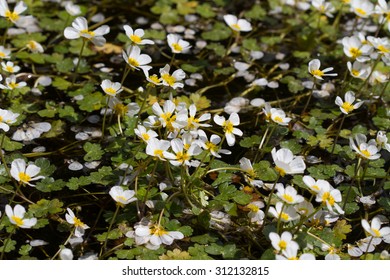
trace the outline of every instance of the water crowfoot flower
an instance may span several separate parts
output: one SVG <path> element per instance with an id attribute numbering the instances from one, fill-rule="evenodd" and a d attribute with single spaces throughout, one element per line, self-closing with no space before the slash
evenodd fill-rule
<path id="1" fill-rule="evenodd" d="M 390 227 L 385 227 L 381 228 L 381 220 L 377 216 L 373 218 L 370 225 L 367 220 L 363 219 L 361 221 L 362 226 L 367 233 L 371 236 L 377 238 L 382 238 L 386 236 L 390 235 Z"/>
<path id="2" fill-rule="evenodd" d="M 179 88 L 183 88 L 184 84 L 179 81 L 181 81 L 185 78 L 186 74 L 185 73 L 182 69 L 178 69 L 173 72 L 171 76 L 171 74 L 169 74 L 170 70 L 170 66 L 167 64 L 162 68 L 159 70 L 162 82 L 163 85 L 171 87 L 174 89 Z"/>
<path id="3" fill-rule="evenodd" d="M 297 190 L 294 187 L 290 186 L 286 186 L 286 188 L 281 184 L 277 184 L 276 187 L 277 192 L 276 195 L 283 201 L 288 204 L 295 204 L 303 202 L 304 200 L 303 196 L 297 194 Z"/>
<path id="4" fill-rule="evenodd" d="M 282 148 L 277 151 L 274 147 L 272 151 L 271 150 L 272 157 L 276 166 L 275 167 L 275 168 L 281 176 L 285 176 L 287 174 L 299 174 L 303 173 L 306 168 L 306 166 L 301 156 L 294 156 L 290 149 L 284 148 Z"/>
<path id="5" fill-rule="evenodd" d="M 318 79 L 323 80 L 322 76 L 337 76 L 337 74 L 335 73 L 326 73 L 331 71 L 335 68 L 332 67 L 326 68 L 322 70 L 320 70 L 321 63 L 319 59 L 314 59 L 310 61 L 308 65 L 308 69 L 309 73 L 313 75 L 314 77 Z"/>
<path id="6" fill-rule="evenodd" d="M 1 64 L 2 68 L 5 72 L 12 73 L 16 73 L 20 71 L 20 67 L 16 65 L 14 65 L 14 63 L 10 61 L 6 62 L 2 62 Z"/>
<path id="7" fill-rule="evenodd" d="M 217 135 L 213 134 L 210 136 L 210 140 L 209 141 L 206 134 L 203 130 L 199 130 L 198 133 L 198 137 L 197 144 L 205 150 L 210 152 L 210 154 L 217 158 L 221 158 L 220 152 L 222 154 L 227 154 L 227 155 L 231 154 L 231 151 L 225 149 L 221 149 L 219 148 L 219 144 L 221 141 L 221 137 Z"/>
<path id="8" fill-rule="evenodd" d="M 85 231 L 85 230 L 89 228 L 89 226 L 85 224 L 79 219 L 75 216 L 74 212 L 69 208 L 67 208 L 67 212 L 69 212 L 65 214 L 66 221 L 70 224 L 74 225 L 75 227 L 75 236 L 77 237 L 81 237 L 84 235 Z"/>
<path id="9" fill-rule="evenodd" d="M 259 209 L 265 207 L 264 202 L 260 201 L 253 201 L 244 207 L 250 210 L 249 214 L 248 212 L 248 216 L 250 219 L 251 223 L 253 223 L 262 224 L 265 216 L 265 213 L 261 210 Z"/>
<path id="10" fill-rule="evenodd" d="M 218 125 L 222 126 L 222 127 L 224 131 L 227 142 L 229 146 L 234 146 L 235 142 L 235 135 L 240 136 L 244 135 L 243 134 L 243 133 L 240 129 L 233 127 L 239 125 L 240 123 L 239 115 L 236 113 L 231 113 L 228 120 L 225 119 L 225 117 L 217 115 L 214 116 L 214 122 Z"/>
<path id="11" fill-rule="evenodd" d="M 101 86 L 101 87 L 106 94 L 110 96 L 115 96 L 123 90 L 121 87 L 121 84 L 117 82 L 111 82 L 110 80 L 106 79 L 102 81 Z"/>
<path id="12" fill-rule="evenodd" d="M 201 150 L 199 146 L 194 142 L 192 143 L 188 149 L 185 149 L 183 142 L 183 140 L 179 139 L 176 138 L 171 141 L 171 147 L 174 153 L 166 152 L 164 153 L 164 157 L 169 160 L 172 165 L 177 166 L 184 165 L 191 166 L 191 162 L 190 161 L 192 156 L 201 154 Z"/>
<path id="13" fill-rule="evenodd" d="M 269 235 L 269 239 L 271 240 L 271 243 L 274 248 L 277 252 L 279 252 L 286 249 L 289 246 L 294 246 L 299 248 L 299 247 L 298 243 L 293 240 L 292 241 L 293 237 L 291 233 L 287 231 L 284 231 L 280 236 L 276 233 L 275 232 L 271 232 Z"/>
<path id="14" fill-rule="evenodd" d="M 0 88 L 2 89 L 13 90 L 13 89 L 25 87 L 28 84 L 25 82 L 21 82 L 17 83 L 16 80 L 16 76 L 14 75 L 10 75 L 12 76 L 7 77 L 5 81 L 5 85 L 1 84 L 0 83 Z"/>
<path id="15" fill-rule="evenodd" d="M 341 111 L 345 114 L 349 114 L 350 113 L 354 110 L 359 108 L 362 104 L 363 106 L 364 101 L 358 101 L 357 103 L 353 104 L 355 101 L 355 96 L 354 92 L 350 91 L 349 91 L 345 93 L 345 101 L 343 102 L 341 98 L 338 95 L 335 100 L 335 104 L 339 106 Z"/>
<path id="16" fill-rule="evenodd" d="M 342 198 L 341 193 L 338 189 L 334 189 L 329 183 L 328 185 L 324 185 L 321 189 L 317 194 L 316 199 L 317 202 L 321 202 L 326 205 L 326 206 L 331 213 L 335 214 L 339 213 L 340 214 L 344 214 L 344 212 L 341 208 L 337 203 L 342 201 Z M 337 212 L 334 211 L 336 210 Z"/>
<path id="17" fill-rule="evenodd" d="M 135 193 L 135 191 L 131 190 L 125 190 L 121 187 L 119 186 L 115 186 L 111 188 L 109 192 L 110 196 L 116 201 L 119 206 L 123 207 L 128 204 L 132 202 L 137 200 L 138 199 L 134 197 Z"/>
<path id="18" fill-rule="evenodd" d="M 22 13 L 26 10 L 27 10 L 27 5 L 22 1 L 18 2 L 14 8 L 14 10 L 12 11 L 10 10 L 6 1 L 4 0 L 0 0 L 0 16 L 4 17 L 8 20 L 16 24 L 18 23 L 18 21 L 22 19 L 20 15 Z"/>
<path id="19" fill-rule="evenodd" d="M 100 26 L 100 27 L 93 31 L 89 30 L 88 28 L 88 24 L 86 18 L 82 17 L 77 17 L 72 23 L 72 27 L 66 27 L 64 31 L 64 34 L 65 38 L 70 39 L 76 39 L 81 37 L 87 40 L 90 40 L 94 45 L 98 46 L 102 46 L 106 43 L 106 39 L 102 36 L 110 32 L 110 27 L 107 25 Z"/>
<path id="20" fill-rule="evenodd" d="M 25 208 L 19 204 L 14 206 L 14 210 L 10 205 L 6 205 L 5 210 L 6 214 L 8 217 L 11 223 L 21 228 L 30 228 L 34 226 L 37 222 L 36 218 L 25 219 L 24 216 L 26 212 Z"/>
<path id="21" fill-rule="evenodd" d="M 9 125 L 12 124 L 16 122 L 19 115 L 19 114 L 11 112 L 12 111 L 0 109 L 0 129 L 1 129 L 6 132 L 9 131 Z"/>
<path id="22" fill-rule="evenodd" d="M 33 181 L 44 178 L 46 177 L 42 176 L 37 176 L 41 170 L 39 167 L 31 163 L 26 166 L 26 162 L 22 159 L 16 159 L 12 161 L 10 173 L 13 178 L 19 182 L 23 184 L 27 184 L 31 186 L 35 186 L 29 182 Z"/>
<path id="23" fill-rule="evenodd" d="M 295 220 L 299 219 L 299 215 L 293 207 L 289 205 L 285 207 L 283 203 L 279 201 L 279 202 L 276 203 L 275 207 L 271 206 L 269 209 L 269 214 L 274 217 L 285 223 Z"/>
<path id="24" fill-rule="evenodd" d="M 122 54 L 123 58 L 130 67 L 137 70 L 141 69 L 144 71 L 151 69 L 152 67 L 148 65 L 152 60 L 150 56 L 146 54 L 141 54 L 141 49 L 137 46 L 129 46 L 126 51 L 122 51 Z"/>
<path id="25" fill-rule="evenodd" d="M 182 39 L 181 38 L 181 37 L 175 34 L 168 34 L 167 37 L 167 41 L 170 48 L 173 53 L 186 53 L 191 47 L 190 43 Z"/>
<path id="26" fill-rule="evenodd" d="M 372 138 L 367 144 L 367 137 L 364 135 L 359 133 L 355 135 L 356 144 L 352 137 L 351 139 L 350 137 L 350 145 L 351 149 L 358 153 L 358 155 L 366 159 L 373 160 L 380 158 L 381 155 L 378 152 L 378 148 L 376 145 L 376 141 Z"/>
<path id="27" fill-rule="evenodd" d="M 148 44 L 152 45 L 155 43 L 151 40 L 147 39 L 142 39 L 142 38 L 145 34 L 144 30 L 142 29 L 138 29 L 134 30 L 128 25 L 124 25 L 123 27 L 125 31 L 127 37 L 131 40 L 132 44 L 139 45 L 144 45 Z"/>
<path id="28" fill-rule="evenodd" d="M 251 25 L 247 20 L 243 19 L 238 19 L 237 16 L 229 14 L 228 15 L 224 15 L 224 20 L 229 27 L 233 30 L 237 32 L 244 31 L 242 32 L 247 32 L 252 30 L 252 26 Z"/>
<path id="29" fill-rule="evenodd" d="M 175 239 L 181 239 L 185 237 L 181 232 L 177 231 L 168 231 L 164 229 L 161 225 L 156 225 L 151 223 L 147 225 L 138 225 L 136 228 L 134 233 L 138 242 L 138 245 L 146 244 L 146 247 L 150 249 L 155 250 L 159 248 L 161 244 L 171 245 Z"/>

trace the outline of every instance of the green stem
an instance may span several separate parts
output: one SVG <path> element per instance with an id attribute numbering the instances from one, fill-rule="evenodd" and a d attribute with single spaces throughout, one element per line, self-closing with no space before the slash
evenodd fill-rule
<path id="1" fill-rule="evenodd" d="M 345 209 L 348 199 L 350 192 L 352 188 L 353 183 L 354 179 L 355 181 L 358 174 L 358 171 L 360 167 L 362 159 L 359 157 L 358 161 L 355 166 L 355 169 L 353 181 L 352 181 L 348 188 L 347 193 L 345 197 L 345 200 L 342 208 L 343 210 L 344 212 L 345 210 Z"/>
<path id="2" fill-rule="evenodd" d="M 285 209 L 286 205 L 286 204 L 284 201 L 281 211 L 281 212 L 282 213 L 278 216 L 277 225 L 277 233 L 280 234 L 280 227 L 281 219 L 281 215 L 282 214 L 284 209 Z"/>
<path id="3" fill-rule="evenodd" d="M 301 116 L 303 116 L 306 112 L 308 106 L 311 100 L 313 93 L 316 83 L 316 78 L 313 77 L 313 84 L 310 95 L 309 96 L 306 103 L 304 108 L 301 113 Z"/>
<path id="4" fill-rule="evenodd" d="M 103 140 L 104 139 L 105 129 L 106 118 L 109 104 L 111 97 L 112 96 L 108 96 L 105 108 L 102 124 L 102 135 L 101 140 Z"/>
<path id="5" fill-rule="evenodd" d="M 265 215 L 263 216 L 266 218 L 268 213 L 272 198 L 272 196 L 275 190 L 276 185 L 279 180 L 281 176 L 279 173 L 273 185 L 270 193 L 269 196 L 267 203 L 266 208 L 264 212 Z"/>
<path id="6" fill-rule="evenodd" d="M 369 248 L 373 240 L 374 236 L 373 235 L 370 239 L 369 243 L 368 243 L 366 251 L 364 257 L 365 261 L 367 259 L 368 253 Z"/>
<path id="7" fill-rule="evenodd" d="M 86 45 L 86 41 L 87 40 L 83 39 L 82 44 L 78 58 L 78 60 L 74 70 L 74 75 L 72 81 L 72 88 L 76 80 L 77 73 L 81 60 L 85 45 Z"/>
<path id="8" fill-rule="evenodd" d="M 342 128 L 344 121 L 346 117 L 346 114 L 343 113 L 343 116 L 341 120 L 340 125 L 336 134 L 336 137 L 333 143 L 332 149 L 331 150 L 331 154 L 333 154 L 334 150 L 338 140 L 340 132 Z"/>
<path id="9" fill-rule="evenodd" d="M 257 162 L 257 158 L 259 153 L 261 150 L 265 140 L 269 131 L 269 125 L 267 125 L 266 131 L 265 131 L 260 143 L 257 152 L 256 150 L 256 154 L 253 161 L 255 163 Z"/>
<path id="10" fill-rule="evenodd" d="M 106 250 L 108 240 L 108 236 L 111 229 L 116 218 L 120 208 L 122 207 L 118 204 L 117 204 L 115 212 L 112 218 L 109 226 L 107 232 L 104 243 L 102 247 L 102 249 L 100 253 L 100 257 L 101 256 L 103 251 L 104 253 Z"/>
<path id="11" fill-rule="evenodd" d="M 64 247 L 67 243 L 68 243 L 70 239 L 73 235 L 73 231 L 71 231 L 67 239 L 66 240 L 63 244 Z M 54 260 L 61 251 L 62 249 L 60 248 L 54 255 L 51 259 L 52 260 Z"/>

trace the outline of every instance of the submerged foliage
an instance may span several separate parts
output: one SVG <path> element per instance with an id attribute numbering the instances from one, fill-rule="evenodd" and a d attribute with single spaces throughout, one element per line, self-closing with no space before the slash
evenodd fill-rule
<path id="1" fill-rule="evenodd" d="M 1 61 L 0 108 L 0 251 L 1 259 L 312 259 L 387 259 L 390 240 L 389 214 L 390 126 L 389 116 L 390 4 L 384 0 L 326 1 L 322 0 L 214 1 L 163 0 L 151 1 L 71 1 L 27 0 L 19 2 L 0 0 Z"/>

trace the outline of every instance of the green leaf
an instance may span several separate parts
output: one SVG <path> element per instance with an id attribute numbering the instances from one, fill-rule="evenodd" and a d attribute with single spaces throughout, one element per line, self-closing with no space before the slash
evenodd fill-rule
<path id="1" fill-rule="evenodd" d="M 244 205 L 248 204 L 251 200 L 252 196 L 241 191 L 236 191 L 233 197 L 233 200 L 237 203 L 243 205 Z"/>
<path id="2" fill-rule="evenodd" d="M 15 250 L 15 246 L 17 242 L 14 240 L 9 240 L 6 244 L 6 246 L 4 246 L 4 245 L 0 247 L 0 252 L 8 253 L 14 250 Z"/>
<path id="3" fill-rule="evenodd" d="M 131 260 L 135 258 L 134 257 L 133 250 L 129 249 L 131 250 L 125 250 L 121 249 L 123 250 L 116 250 L 115 253 L 118 258 L 121 259 Z"/>
<path id="4" fill-rule="evenodd" d="M 297 93 L 305 88 L 303 86 L 301 81 L 298 80 L 292 76 L 286 76 L 281 79 L 280 78 L 281 83 L 289 85 L 288 86 L 289 91 L 293 93 Z"/>
<path id="5" fill-rule="evenodd" d="M 219 239 L 214 236 L 213 236 L 208 233 L 206 233 L 206 234 L 198 236 L 191 237 L 191 242 L 199 243 L 200 244 L 208 244 L 214 242 L 215 242 Z"/>
<path id="6" fill-rule="evenodd" d="M 207 3 L 203 3 L 203 4 L 197 6 L 196 8 L 196 12 L 204 18 L 214 18 L 216 14 L 215 13 L 213 10 L 211 5 Z"/>
<path id="7" fill-rule="evenodd" d="M 105 232 L 101 234 L 97 234 L 96 237 L 98 241 L 103 242 L 107 239 L 110 240 L 114 240 L 118 239 L 123 236 L 123 234 L 120 229 L 114 229 L 109 232 Z"/>
<path id="8" fill-rule="evenodd" d="M 89 112 L 94 112 L 92 111 L 100 110 L 105 102 L 106 99 L 104 95 L 103 97 L 103 94 L 99 92 L 94 92 L 96 93 L 89 94 L 83 97 L 85 98 L 77 101 L 77 104 L 79 104 L 81 110 Z"/>
<path id="9" fill-rule="evenodd" d="M 383 197 L 383 196 L 378 200 L 378 204 L 382 207 L 383 207 L 385 211 L 390 212 L 390 198 L 388 197 Z"/>
<path id="10" fill-rule="evenodd" d="M 252 51 L 260 51 L 261 49 L 257 40 L 253 38 L 243 39 L 242 46 L 246 49 Z"/>
<path id="11" fill-rule="evenodd" d="M 257 135 L 253 135 L 250 137 L 245 137 L 241 140 L 240 140 L 239 144 L 240 146 L 245 148 L 258 147 L 259 143 L 260 145 L 261 137 Z"/>
<path id="12" fill-rule="evenodd" d="M 56 66 L 57 70 L 61 73 L 71 73 L 75 66 L 73 62 L 73 59 L 69 58 L 65 58 L 65 59 L 58 61 L 57 60 Z"/>
<path id="13" fill-rule="evenodd" d="M 55 77 L 52 83 L 52 86 L 60 90 L 64 90 L 68 89 L 71 85 L 72 83 L 67 81 L 64 79 L 59 77 Z"/>
<path id="14" fill-rule="evenodd" d="M 300 145 L 296 139 L 290 139 L 292 140 L 282 141 L 280 144 L 280 145 L 282 148 L 286 148 L 292 151 L 293 154 L 299 154 L 301 151 L 302 150 L 302 146 Z"/>
<path id="15" fill-rule="evenodd" d="M 91 183 L 91 179 L 89 177 L 85 176 L 82 176 L 78 177 L 74 177 L 70 178 L 66 185 L 70 190 L 76 190 L 80 187 L 88 185 Z"/>
<path id="16" fill-rule="evenodd" d="M 42 192 L 49 192 L 62 190 L 62 189 L 66 184 L 62 179 L 54 180 L 54 178 L 50 177 L 45 177 L 45 178 L 37 183 L 35 187 L 36 187 L 36 189 Z"/>
<path id="17" fill-rule="evenodd" d="M 345 208 L 345 214 L 348 215 L 352 214 L 358 211 L 359 209 L 359 205 L 355 202 L 347 202 Z"/>
<path id="18" fill-rule="evenodd" d="M 100 160 L 104 152 L 101 147 L 100 144 L 87 142 L 83 145 L 83 149 L 87 152 L 84 156 L 83 158 L 84 160 L 89 162 L 91 161 Z"/>
<path id="19" fill-rule="evenodd" d="M 6 151 L 13 151 L 21 149 L 24 145 L 21 143 L 15 141 L 9 140 L 11 139 L 6 136 L 4 138 L 4 142 L 2 148 Z"/>
<path id="20" fill-rule="evenodd" d="M 225 68 L 214 69 L 215 76 L 216 75 L 229 75 L 236 72 L 235 68 L 231 67 L 223 67 Z"/>
<path id="21" fill-rule="evenodd" d="M 260 4 L 256 4 L 252 6 L 252 8 L 248 11 L 244 13 L 245 18 L 250 19 L 261 20 L 267 15 L 267 11 L 266 10 L 262 8 Z"/>
<path id="22" fill-rule="evenodd" d="M 64 132 L 64 127 L 66 126 L 65 122 L 59 119 L 58 120 L 54 120 L 51 124 L 51 127 L 50 131 L 47 132 L 42 135 L 42 137 L 48 138 L 52 138 L 56 137 L 60 135 Z"/>
<path id="23" fill-rule="evenodd" d="M 216 22 L 212 30 L 203 32 L 201 33 L 201 37 L 206 40 L 214 41 L 218 42 L 224 40 L 228 38 L 232 35 L 232 32 L 230 28 L 226 26 L 227 25 L 221 22 Z"/>
<path id="24" fill-rule="evenodd" d="M 387 117 L 381 118 L 383 117 L 373 117 L 372 120 L 375 125 L 376 126 L 381 130 L 389 130 L 390 128 L 390 119 Z"/>
<path id="25" fill-rule="evenodd" d="M 223 246 L 223 247 L 221 251 L 222 257 L 225 259 L 234 259 L 239 250 L 237 248 L 235 244 L 230 244 Z"/>
<path id="26" fill-rule="evenodd" d="M 32 246 L 28 244 L 24 245 L 22 245 L 19 250 L 18 253 L 23 256 L 25 256 L 29 254 L 32 248 Z"/>
<path id="27" fill-rule="evenodd" d="M 113 174 L 112 169 L 112 168 L 108 166 L 104 166 L 101 168 L 96 172 L 91 172 L 90 176 L 90 180 L 94 183 L 103 185 L 114 184 L 114 183 L 117 179 L 117 177 Z"/>
<path id="28" fill-rule="evenodd" d="M 277 179 L 278 175 L 274 168 L 272 168 L 270 162 L 265 160 L 264 161 L 260 161 L 260 162 L 253 165 L 253 167 L 255 171 L 258 178 L 259 179 L 265 181 L 274 181 Z"/>
<path id="29" fill-rule="evenodd" d="M 181 231 L 179 232 L 183 233 L 184 236 L 187 237 L 191 236 L 193 232 L 193 229 L 189 226 L 182 226 L 178 228 L 177 231 Z"/>
<path id="30" fill-rule="evenodd" d="M 205 246 L 205 252 L 212 255 L 220 255 L 222 254 L 223 246 L 218 245 L 215 243 L 210 244 L 209 246 Z"/>
<path id="31" fill-rule="evenodd" d="M 63 208 L 63 203 L 57 199 L 50 200 L 42 199 L 35 204 L 31 204 L 29 207 L 29 212 L 31 212 L 35 217 L 40 218 L 45 216 L 49 214 L 55 214 L 59 213 L 63 211 L 62 206 Z"/>
<path id="32" fill-rule="evenodd" d="M 320 164 L 321 165 L 314 166 L 307 168 L 307 169 L 312 177 L 316 179 L 323 179 L 325 180 L 330 178 L 336 175 L 337 172 L 342 172 L 343 170 L 341 167 L 335 164 L 330 165 Z"/>
<path id="33" fill-rule="evenodd" d="M 193 246 L 188 248 L 188 253 L 194 258 L 192 259 L 199 260 L 210 260 L 214 259 L 210 257 L 205 251 L 205 245 L 202 245 L 196 244 Z"/>
<path id="34" fill-rule="evenodd" d="M 216 43 L 211 43 L 206 46 L 206 49 L 214 51 L 216 55 L 221 56 L 219 57 L 223 57 L 226 53 L 226 49 L 223 45 Z"/>

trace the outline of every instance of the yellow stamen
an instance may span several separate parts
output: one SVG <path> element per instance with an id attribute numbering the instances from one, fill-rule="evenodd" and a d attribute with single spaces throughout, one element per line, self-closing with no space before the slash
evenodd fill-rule
<path id="1" fill-rule="evenodd" d="M 136 59 L 129 57 L 128 60 L 128 64 L 134 67 L 139 67 L 140 65 L 138 61 Z"/>
<path id="2" fill-rule="evenodd" d="M 283 200 L 284 200 L 288 203 L 293 203 L 294 201 L 293 197 L 292 196 L 287 194 L 283 194 L 282 196 Z"/>
<path id="3" fill-rule="evenodd" d="M 364 10 L 360 8 L 356 8 L 355 11 L 357 14 L 365 16 L 367 14 L 365 10 L 364 12 Z"/>
<path id="4" fill-rule="evenodd" d="M 31 179 L 31 177 L 27 174 L 23 172 L 21 172 L 17 175 L 19 175 L 19 179 L 21 182 L 28 183 Z"/>
<path id="5" fill-rule="evenodd" d="M 280 215 L 281 220 L 288 221 L 289 221 L 290 216 L 286 213 L 282 212 Z"/>
<path id="6" fill-rule="evenodd" d="M 124 116 L 128 111 L 128 107 L 125 105 L 121 103 L 118 103 L 114 105 L 113 109 L 117 115 Z"/>
<path id="7" fill-rule="evenodd" d="M 234 133 L 233 132 L 234 127 L 232 122 L 228 120 L 229 121 L 224 121 L 224 123 L 222 125 L 223 129 L 224 127 L 224 132 L 230 134 Z"/>
<path id="8" fill-rule="evenodd" d="M 5 17 L 9 20 L 13 22 L 17 21 L 19 19 L 19 15 L 17 13 L 13 12 L 12 12 L 9 10 L 8 9 L 5 13 Z"/>
<path id="9" fill-rule="evenodd" d="M 156 226 L 154 227 L 150 230 L 152 235 L 162 236 L 166 234 L 167 234 L 167 230 L 166 232 L 165 229 L 161 226 Z"/>
<path id="10" fill-rule="evenodd" d="M 275 166 L 275 170 L 283 177 L 286 175 L 286 171 L 284 169 L 277 166 Z"/>
<path id="11" fill-rule="evenodd" d="M 81 221 L 81 220 L 76 217 L 73 218 L 74 224 L 76 227 L 82 227 L 82 228 L 86 225 L 82 222 Z"/>
<path id="12" fill-rule="evenodd" d="M 314 76 L 317 76 L 322 77 L 324 74 L 324 72 L 318 69 L 314 70 L 311 70 L 311 74 Z"/>
<path id="13" fill-rule="evenodd" d="M 86 29 L 85 30 L 81 30 L 80 33 L 81 36 L 86 35 L 91 36 L 89 37 L 94 37 L 95 33 L 92 31 L 90 31 Z"/>
<path id="14" fill-rule="evenodd" d="M 149 76 L 149 78 L 153 83 L 158 84 L 160 83 L 160 78 L 158 78 L 158 76 L 154 74 L 154 75 Z"/>
<path id="15" fill-rule="evenodd" d="M 22 226 L 24 223 L 22 219 L 22 218 L 16 216 L 12 216 L 11 218 L 15 223 L 18 227 Z"/>
<path id="16" fill-rule="evenodd" d="M 372 229 L 372 230 L 374 233 L 376 237 L 380 237 L 381 236 L 380 231 L 376 229 Z"/>
<path id="17" fill-rule="evenodd" d="M 3 52 L 0 52 L 0 58 L 5 58 L 6 56 L 7 55 Z"/>
<path id="18" fill-rule="evenodd" d="M 183 50 L 182 45 L 181 47 L 178 43 L 174 43 L 173 42 L 172 47 L 176 52 L 181 52 Z"/>
<path id="19" fill-rule="evenodd" d="M 385 53 L 389 53 L 390 51 L 390 49 L 389 49 L 382 45 L 379 45 L 377 48 L 380 52 Z"/>
<path id="20" fill-rule="evenodd" d="M 162 73 L 162 78 L 169 86 L 173 86 L 176 81 L 176 79 L 174 77 L 167 73 L 163 74 Z"/>
<path id="21" fill-rule="evenodd" d="M 360 71 L 356 70 L 357 69 L 352 69 L 351 72 L 353 76 L 359 76 L 360 75 Z"/>
<path id="22" fill-rule="evenodd" d="M 352 104 L 348 102 L 344 102 L 341 107 L 348 113 L 349 113 L 354 110 L 354 106 Z"/>
<path id="23" fill-rule="evenodd" d="M 189 160 L 190 158 L 190 157 L 185 151 L 184 153 L 179 151 L 176 155 L 176 160 L 181 163 L 185 163 L 184 162 Z"/>
<path id="24" fill-rule="evenodd" d="M 240 30 L 240 26 L 236 23 L 234 24 L 231 25 L 231 26 L 233 29 Z"/>
<path id="25" fill-rule="evenodd" d="M 325 192 L 322 196 L 322 201 L 324 202 L 328 201 L 331 206 L 333 206 L 335 202 L 334 198 L 332 197 L 334 196 L 331 196 L 330 192 Z"/>
<path id="26" fill-rule="evenodd" d="M 14 72 L 14 68 L 11 66 L 7 65 L 5 68 L 5 71 L 10 72 L 8 73 L 13 73 Z"/>
<path id="27" fill-rule="evenodd" d="M 287 247 L 287 242 L 284 240 L 280 240 L 280 242 L 278 244 L 280 248 L 280 250 L 285 250 Z"/>
<path id="28" fill-rule="evenodd" d="M 142 41 L 141 37 L 140 37 L 136 35 L 131 35 L 130 38 L 130 40 L 136 44 L 142 43 L 140 42 Z"/>
<path id="29" fill-rule="evenodd" d="M 148 141 L 150 139 L 150 135 L 146 133 L 142 133 L 142 138 L 146 141 Z"/>
<path id="30" fill-rule="evenodd" d="M 260 210 L 259 207 L 253 204 L 248 204 L 246 207 L 251 210 L 251 211 L 256 213 Z"/>
<path id="31" fill-rule="evenodd" d="M 13 89 L 17 88 L 19 84 L 14 82 L 12 82 L 8 84 L 8 87 L 12 89 Z"/>
<path id="32" fill-rule="evenodd" d="M 158 149 L 154 151 L 154 154 L 156 157 L 163 158 L 163 151 L 160 149 Z"/>
<path id="33" fill-rule="evenodd" d="M 279 116 L 276 116 L 274 119 L 275 122 L 279 123 L 283 123 L 283 119 Z"/>
<path id="34" fill-rule="evenodd" d="M 368 158 L 369 156 L 370 158 L 371 154 L 368 150 L 361 150 L 361 152 L 364 156 Z"/>
<path id="35" fill-rule="evenodd" d="M 360 56 L 362 55 L 362 51 L 357 48 L 353 47 L 352 46 L 349 50 L 349 51 L 354 59 L 355 59 Z"/>
<path id="36" fill-rule="evenodd" d="M 106 87 L 105 92 L 110 95 L 115 95 L 116 94 L 116 90 L 114 88 L 110 87 L 108 88 L 107 89 Z"/>

